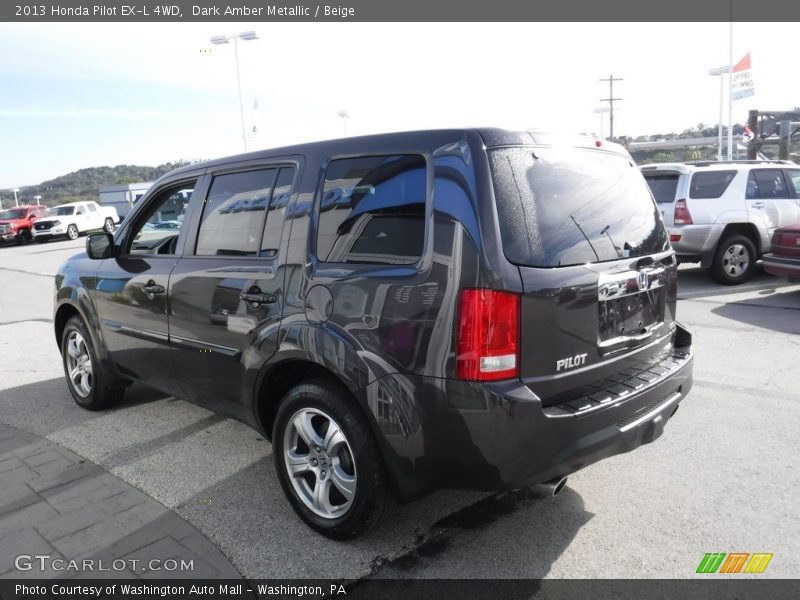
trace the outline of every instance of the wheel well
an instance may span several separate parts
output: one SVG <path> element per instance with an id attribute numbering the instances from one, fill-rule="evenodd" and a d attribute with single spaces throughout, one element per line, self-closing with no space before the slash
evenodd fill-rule
<path id="1" fill-rule="evenodd" d="M 76 315 L 80 316 L 80 314 L 76 308 L 69 304 L 65 304 L 60 307 L 56 313 L 54 321 L 56 340 L 57 344 L 60 346 L 64 328 L 67 322 L 71 317 Z"/>
<path id="2" fill-rule="evenodd" d="M 736 223 L 732 224 L 727 224 L 720 239 L 721 240 L 729 235 L 736 234 L 741 234 L 749 238 L 754 245 L 757 254 L 760 255 L 762 251 L 760 237 L 756 226 L 750 223 Z"/>
<path id="3" fill-rule="evenodd" d="M 274 366 L 267 375 L 262 382 L 257 400 L 257 418 L 266 437 L 271 438 L 273 425 L 281 400 L 291 388 L 313 379 L 327 381 L 352 397 L 352 393 L 339 377 L 323 366 L 303 360 L 290 360 Z"/>

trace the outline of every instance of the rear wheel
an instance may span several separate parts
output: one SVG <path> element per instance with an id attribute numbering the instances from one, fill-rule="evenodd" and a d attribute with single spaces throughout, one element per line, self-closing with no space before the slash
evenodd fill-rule
<path id="1" fill-rule="evenodd" d="M 115 229 L 115 225 L 113 220 L 110 218 L 106 218 L 104 224 L 103 229 L 108 233 L 113 233 Z"/>
<path id="2" fill-rule="evenodd" d="M 79 316 L 73 316 L 67 322 L 62 334 L 61 349 L 63 364 L 69 390 L 75 401 L 81 406 L 89 410 L 99 410 L 118 402 L 124 394 L 124 388 L 110 387 L 107 382 L 107 378 L 98 359 L 89 334 L 83 321 Z"/>
<path id="3" fill-rule="evenodd" d="M 17 235 L 17 240 L 18 244 L 29 244 L 32 238 L 30 231 L 27 229 L 22 229 Z"/>
<path id="4" fill-rule="evenodd" d="M 79 232 L 77 226 L 73 224 L 72 224 L 68 226 L 66 234 L 67 236 L 70 240 L 74 240 L 78 238 L 79 236 Z"/>
<path id="5" fill-rule="evenodd" d="M 387 520 L 392 516 L 396 508 L 396 501 L 389 484 L 378 446 L 363 416 L 354 404 L 354 400 L 338 389 L 324 381 L 316 381 L 296 386 L 287 393 L 280 405 L 273 430 L 273 456 L 280 483 L 293 508 L 306 523 L 321 534 L 334 539 L 351 539 Z"/>
<path id="6" fill-rule="evenodd" d="M 710 272 L 712 278 L 719 283 L 726 285 L 736 285 L 747 281 L 752 275 L 755 266 L 756 252 L 754 244 L 747 236 L 740 234 L 733 234 L 724 238 L 718 245 Z"/>

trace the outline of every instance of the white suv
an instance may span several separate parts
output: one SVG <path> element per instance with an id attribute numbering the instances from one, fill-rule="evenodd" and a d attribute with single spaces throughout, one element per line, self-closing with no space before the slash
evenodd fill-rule
<path id="1" fill-rule="evenodd" d="M 776 228 L 800 222 L 800 166 L 786 161 L 735 161 L 730 162 L 664 163 L 641 166 L 641 170 L 650 187 L 669 232 L 672 245 L 679 259 L 684 262 L 699 262 L 719 284 L 734 285 L 746 281 L 752 274 L 756 260 L 769 251 L 772 233 Z"/>

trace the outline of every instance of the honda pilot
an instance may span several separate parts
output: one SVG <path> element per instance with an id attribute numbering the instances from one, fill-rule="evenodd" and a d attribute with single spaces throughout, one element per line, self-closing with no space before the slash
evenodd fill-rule
<path id="1" fill-rule="evenodd" d="M 639 169 L 621 146 L 588 137 L 564 138 L 536 132 L 472 129 L 396 133 L 334 140 L 263 151 L 181 167 L 158 180 L 116 232 L 89 235 L 86 254 L 66 260 L 56 276 L 54 329 L 71 395 L 84 409 L 97 410 L 119 401 L 128 385 L 137 381 L 249 424 L 270 439 L 278 480 L 294 510 L 310 527 L 334 539 L 352 538 L 389 518 L 399 501 L 408 501 L 443 486 L 506 490 L 543 483 L 558 491 L 568 475 L 602 459 L 656 440 L 692 386 L 691 334 L 676 321 L 676 260 L 658 210 Z M 181 228 L 159 229 L 153 223 L 178 220 Z"/>

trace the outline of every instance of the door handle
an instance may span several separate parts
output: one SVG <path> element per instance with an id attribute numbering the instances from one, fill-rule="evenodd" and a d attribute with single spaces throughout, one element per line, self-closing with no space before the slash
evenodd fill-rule
<path id="1" fill-rule="evenodd" d="M 152 280 L 150 280 L 141 288 L 146 294 L 150 295 L 161 294 L 165 293 L 165 289 L 164 286 L 158 285 Z"/>
<path id="2" fill-rule="evenodd" d="M 765 203 L 761 202 L 755 202 L 750 205 L 754 208 L 762 209 L 765 207 Z"/>
<path id="3" fill-rule="evenodd" d="M 239 295 L 240 299 L 246 303 L 255 305 L 276 303 L 277 299 L 277 295 L 266 293 L 261 293 L 257 287 Z"/>

